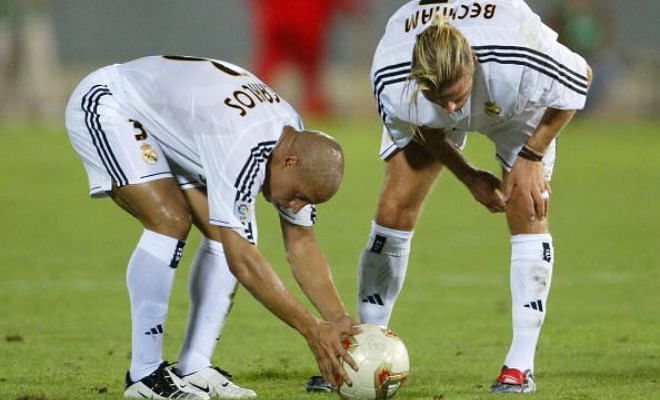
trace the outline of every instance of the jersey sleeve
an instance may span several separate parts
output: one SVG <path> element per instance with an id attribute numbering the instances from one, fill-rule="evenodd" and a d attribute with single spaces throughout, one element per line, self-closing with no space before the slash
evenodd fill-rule
<path id="1" fill-rule="evenodd" d="M 212 134 L 198 134 L 197 138 L 207 182 L 207 192 L 209 207 L 209 223 L 216 225 L 231 228 L 243 238 L 254 244 L 257 242 L 257 229 L 255 209 L 256 202 L 254 185 L 261 185 L 262 173 L 259 167 L 265 164 L 267 157 L 276 141 L 272 141 L 259 145 L 254 149 L 245 149 L 239 138 L 232 135 L 216 132 Z"/>
<path id="2" fill-rule="evenodd" d="M 308 227 L 313 226 L 317 220 L 317 216 L 316 205 L 309 204 L 304 207 L 297 212 L 299 213 L 294 213 L 291 209 L 275 206 L 276 210 L 278 211 L 279 215 L 287 221 L 295 225 L 304 226 Z"/>
<path id="3" fill-rule="evenodd" d="M 521 84 L 522 93 L 529 101 L 538 106 L 569 110 L 576 110 L 583 109 L 585 105 L 588 91 L 587 64 L 583 58 L 558 42 L 553 42 L 545 52 L 538 55 L 540 60 L 532 63 L 524 69 Z"/>
<path id="4" fill-rule="evenodd" d="M 576 110 L 584 108 L 588 91 L 587 64 L 584 58 L 557 41 L 557 34 L 543 23 L 538 16 L 525 5 L 522 9 L 523 22 L 520 27 L 519 37 L 523 40 L 523 47 L 518 51 L 521 57 L 518 59 L 525 67 L 522 74 L 520 87 L 522 95 L 526 97 L 528 101 L 537 106 L 571 110 Z"/>
<path id="5" fill-rule="evenodd" d="M 403 109 L 404 105 L 409 104 L 410 90 L 410 85 L 408 79 L 411 68 L 411 62 L 398 62 L 392 57 L 383 56 L 380 64 L 384 66 L 378 68 L 371 74 L 373 91 L 375 98 L 378 113 L 389 136 L 397 147 L 402 148 L 406 146 L 412 139 L 412 128 L 416 123 L 413 113 L 409 112 L 405 113 Z"/>

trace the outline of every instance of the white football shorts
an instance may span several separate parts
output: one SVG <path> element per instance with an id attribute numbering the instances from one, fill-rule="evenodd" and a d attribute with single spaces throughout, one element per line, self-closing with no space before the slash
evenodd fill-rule
<path id="1" fill-rule="evenodd" d="M 146 132 L 141 123 L 131 118 L 126 109 L 119 104 L 107 86 L 109 79 L 103 68 L 92 73 L 82 80 L 72 94 L 66 107 L 65 122 L 72 145 L 80 156 L 88 175 L 90 196 L 95 197 L 106 197 L 113 186 L 120 187 L 132 184 L 138 184 L 169 177 L 175 177 L 183 190 L 197 186 L 203 186 L 203 178 L 186 171 L 166 159 L 165 154 L 158 141 L 150 132 Z"/>
<path id="2" fill-rule="evenodd" d="M 483 133 L 495 144 L 495 157 L 505 171 L 509 171 L 513 165 L 521 148 L 532 135 L 545 111 L 544 107 L 525 111 L 520 115 L 493 128 Z M 392 139 L 386 127 L 383 126 L 379 156 L 382 160 L 386 160 L 394 154 L 399 149 Z M 550 181 L 553 171 L 556 155 L 556 140 L 552 140 L 542 160 L 546 179 Z M 463 150 L 467 142 L 467 132 L 461 131 L 453 131 L 448 134 L 448 140 L 455 145 L 458 149 Z M 522 124 L 516 121 L 523 120 Z"/>

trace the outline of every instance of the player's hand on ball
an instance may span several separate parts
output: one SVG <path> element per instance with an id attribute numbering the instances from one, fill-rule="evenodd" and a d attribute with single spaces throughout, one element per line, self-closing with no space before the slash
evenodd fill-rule
<path id="1" fill-rule="evenodd" d="M 319 321 L 318 326 L 318 333 L 309 341 L 309 345 L 315 356 L 320 369 L 321 373 L 326 381 L 330 382 L 337 387 L 343 382 L 351 383 L 350 377 L 341 365 L 341 359 L 353 368 L 357 370 L 357 365 L 348 352 L 342 343 L 343 338 L 354 335 L 360 332 L 359 328 L 355 325 L 355 320 L 347 316 L 343 316 L 333 321 Z"/>
<path id="2" fill-rule="evenodd" d="M 361 333 L 360 322 L 356 319 L 347 315 L 345 315 L 333 321 L 338 325 L 341 330 L 340 353 L 342 359 L 349 364 L 354 371 L 358 370 L 357 364 L 348 351 L 350 340 L 348 342 L 349 337 Z"/>

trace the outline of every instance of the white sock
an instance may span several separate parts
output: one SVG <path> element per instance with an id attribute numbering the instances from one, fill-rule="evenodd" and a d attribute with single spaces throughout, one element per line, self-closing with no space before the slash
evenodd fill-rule
<path id="1" fill-rule="evenodd" d="M 360 320 L 364 323 L 368 323 L 385 326 L 389 324 L 393 308 L 401 290 L 405 279 L 413 232 L 390 229 L 372 222 L 372 227 L 367 246 L 362 252 L 359 262 L 358 281 L 358 309 Z"/>
<path id="2" fill-rule="evenodd" d="M 176 268 L 181 258 L 185 242 L 145 229 L 129 262 L 127 273 L 127 283 L 131 305 L 132 327 L 132 356 L 130 370 L 131 381 L 137 381 L 150 374 L 163 362 L 162 357 L 163 339 L 169 299 Z"/>
<path id="3" fill-rule="evenodd" d="M 547 309 L 547 299 L 551 283 L 554 254 L 551 234 L 521 234 L 511 236 L 512 250 L 510 284 L 511 282 L 513 336 L 511 346 L 505 361 L 505 366 L 523 371 L 529 370 L 533 372 L 535 353 L 541 329 Z"/>
<path id="4" fill-rule="evenodd" d="M 189 280 L 189 289 L 191 304 L 187 332 L 177 365 L 177 372 L 183 375 L 191 374 L 211 365 L 211 358 L 224 323 L 233 303 L 233 297 L 237 287 L 237 280 L 229 269 L 221 243 L 205 238 L 201 242 L 191 269 Z"/>

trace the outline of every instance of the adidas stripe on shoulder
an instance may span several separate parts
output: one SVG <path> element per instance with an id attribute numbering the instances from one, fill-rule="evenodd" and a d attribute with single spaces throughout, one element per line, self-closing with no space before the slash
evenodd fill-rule
<path id="1" fill-rule="evenodd" d="M 568 88 L 581 95 L 586 95 L 588 88 L 588 81 L 587 77 L 576 72 L 564 65 L 548 55 L 533 49 L 517 46 L 487 45 L 473 46 L 473 50 L 479 62 L 483 64 L 488 63 L 493 63 L 519 65 L 525 66 L 535 70 L 552 78 Z"/>
<path id="2" fill-rule="evenodd" d="M 408 61 L 406 62 L 396 63 L 381 68 L 376 71 L 372 77 L 373 83 L 373 92 L 377 102 L 378 112 L 384 122 L 386 121 L 387 115 L 380 97 L 383 91 L 388 86 L 403 83 L 408 80 L 408 77 L 411 71 L 412 62 Z"/>

